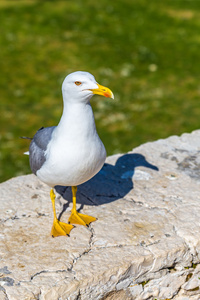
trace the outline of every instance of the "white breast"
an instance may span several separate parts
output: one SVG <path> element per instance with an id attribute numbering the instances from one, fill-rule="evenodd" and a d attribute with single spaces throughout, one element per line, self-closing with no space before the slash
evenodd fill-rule
<path id="1" fill-rule="evenodd" d="M 96 131 L 92 109 L 89 104 L 79 105 L 72 105 L 63 111 L 63 115 L 59 124 L 55 130 L 46 151 L 46 161 L 39 171 L 37 171 L 37 176 L 44 182 L 53 187 L 54 185 L 74 186 L 79 185 L 93 177 L 102 167 L 106 158 L 106 150 Z"/>

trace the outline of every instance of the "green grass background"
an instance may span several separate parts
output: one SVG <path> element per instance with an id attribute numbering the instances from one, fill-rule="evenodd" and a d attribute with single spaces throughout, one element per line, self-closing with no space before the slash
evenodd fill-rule
<path id="1" fill-rule="evenodd" d="M 92 102 L 99 134 L 105 145 L 109 155 L 115 153 L 128 151 L 142 143 L 194 130 L 200 128 L 200 1 L 170 0 L 161 1 L 155 0 L 125 0 L 107 1 L 83 0 L 70 1 L 0 0 L 0 151 L 0 182 L 17 175 L 30 173 L 28 157 L 22 154 L 28 149 L 29 142 L 18 137 L 23 136 L 32 136 L 42 126 L 50 126 L 58 124 L 62 111 L 61 85 L 64 78 L 68 73 L 79 70 L 91 72 L 99 83 L 108 86 L 115 95 L 115 100 L 105 98 L 97 96 L 93 97 Z"/>

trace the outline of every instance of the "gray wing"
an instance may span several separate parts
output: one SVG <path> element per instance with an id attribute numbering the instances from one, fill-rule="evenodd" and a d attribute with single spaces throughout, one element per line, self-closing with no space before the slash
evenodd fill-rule
<path id="1" fill-rule="evenodd" d="M 31 169 L 34 174 L 41 168 L 44 163 L 46 159 L 45 157 L 45 153 L 48 144 L 51 139 L 52 134 L 56 126 L 51 126 L 53 127 L 47 127 L 45 128 L 43 127 L 38 130 L 34 136 L 30 144 L 29 151 L 29 160 Z"/>

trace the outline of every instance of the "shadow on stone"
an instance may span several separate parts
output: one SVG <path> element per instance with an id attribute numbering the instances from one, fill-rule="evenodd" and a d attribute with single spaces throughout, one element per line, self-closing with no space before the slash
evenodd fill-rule
<path id="1" fill-rule="evenodd" d="M 106 163 L 104 165 L 100 172 L 87 182 L 79 186 L 78 185 L 77 198 L 77 203 L 81 204 L 80 211 L 84 205 L 92 205 L 96 206 L 111 202 L 124 197 L 133 187 L 133 182 L 132 178 L 135 172 L 135 168 L 141 166 L 152 169 L 158 171 L 158 167 L 149 163 L 143 155 L 136 153 L 129 153 L 131 154 L 126 154 L 119 157 L 114 165 Z M 72 197 L 71 194 L 71 189 L 68 187 L 60 186 L 56 186 L 56 190 L 64 199 L 68 201 L 63 207 L 63 211 L 61 212 L 60 217 L 67 208 Z"/>

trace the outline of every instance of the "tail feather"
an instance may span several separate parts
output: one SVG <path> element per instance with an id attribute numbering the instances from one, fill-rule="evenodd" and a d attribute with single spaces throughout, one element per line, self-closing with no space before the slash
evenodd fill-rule
<path id="1" fill-rule="evenodd" d="M 33 138 L 22 136 L 19 138 L 25 139 L 32 140 Z"/>

